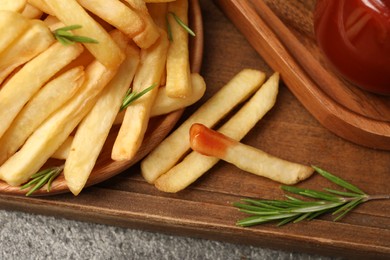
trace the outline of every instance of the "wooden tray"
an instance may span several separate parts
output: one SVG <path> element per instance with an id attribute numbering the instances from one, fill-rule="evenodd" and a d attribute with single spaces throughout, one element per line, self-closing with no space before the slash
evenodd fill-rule
<path id="1" fill-rule="evenodd" d="M 390 97 L 380 96 L 366 92 L 346 82 L 329 66 L 315 42 L 313 29 L 312 14 L 315 2 L 311 0 L 296 1 L 272 0 L 251 0 L 247 1 L 235 0 L 214 0 L 265 60 L 275 71 L 281 72 L 283 80 L 289 88 L 305 107 L 323 125 L 330 130 L 340 136 L 355 143 L 369 147 L 390 150 Z"/>
<path id="2" fill-rule="evenodd" d="M 111 151 L 119 130 L 116 126 L 111 130 L 95 166 L 86 184 L 86 187 L 93 185 L 106 180 L 120 173 L 135 164 L 145 156 L 165 138 L 175 125 L 184 111 L 182 110 L 171 113 L 167 115 L 159 116 L 151 119 L 148 126 L 143 143 L 135 157 L 131 160 L 127 161 L 115 161 L 111 160 Z M 199 72 L 201 67 L 203 51 L 203 31 L 201 11 L 198 0 L 191 0 L 189 6 L 190 11 L 189 16 L 191 27 L 195 32 L 197 37 L 190 38 L 190 64 L 192 72 Z M 48 195 L 69 192 L 64 176 L 61 174 L 52 184 L 50 192 L 47 192 L 46 186 L 35 192 L 33 196 L 40 195 Z M 0 193 L 16 194 L 21 195 L 26 194 L 27 190 L 22 190 L 18 187 L 11 186 L 0 180 Z M 58 164 L 58 162 L 49 161 L 48 164 Z"/>
<path id="3" fill-rule="evenodd" d="M 0 208 L 11 210 L 18 210 L 79 220 L 186 236 L 197 237 L 285 250 L 292 252 L 305 252 L 324 255 L 345 256 L 355 259 L 385 259 L 390 257 L 390 209 L 388 201 L 373 201 L 359 207 L 339 222 L 333 222 L 329 216 L 310 222 L 303 222 L 278 228 L 272 223 L 250 228 L 242 228 L 235 225 L 236 220 L 246 217 L 230 205 L 244 197 L 279 199 L 283 198 L 283 193 L 279 188 L 279 184 L 241 171 L 226 163 L 220 162 L 195 183 L 185 190 L 176 194 L 168 194 L 160 192 L 153 186 L 145 182 L 140 174 L 139 165 L 136 164 L 121 174 L 86 189 L 77 198 L 70 193 L 34 198 L 4 194 L 0 194 Z M 321 125 L 301 104 L 285 85 L 281 84 L 276 106 L 265 116 L 242 141 L 277 156 L 301 163 L 317 165 L 355 184 L 369 194 L 377 194 L 390 193 L 388 182 L 390 165 L 390 152 L 366 148 L 352 143 L 336 136 Z M 245 38 L 210 0 L 201 0 L 204 29 L 204 53 L 201 73 L 204 77 L 207 85 L 205 96 L 197 105 L 187 108 L 179 122 L 183 120 L 243 68 L 261 69 L 269 75 L 274 72 L 247 42 Z M 333 186 L 316 175 L 298 186 L 318 189 Z"/>

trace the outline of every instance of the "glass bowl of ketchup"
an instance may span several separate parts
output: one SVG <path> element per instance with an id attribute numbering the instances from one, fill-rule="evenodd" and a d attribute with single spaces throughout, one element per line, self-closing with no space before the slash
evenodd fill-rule
<path id="1" fill-rule="evenodd" d="M 361 88 L 374 93 L 385 95 L 390 95 L 390 0 L 317 0 L 314 15 L 314 28 L 317 42 L 320 48 L 334 68 L 348 81 Z"/>

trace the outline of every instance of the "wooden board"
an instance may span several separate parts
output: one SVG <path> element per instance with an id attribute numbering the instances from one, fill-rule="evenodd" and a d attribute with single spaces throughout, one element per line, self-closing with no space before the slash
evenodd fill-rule
<path id="1" fill-rule="evenodd" d="M 315 1 L 274 1 L 252 0 L 248 1 L 232 0 L 215 0 L 221 8 L 269 65 L 273 69 L 282 73 L 282 77 L 287 86 L 313 116 L 327 128 L 343 138 L 368 147 L 390 150 L 390 97 L 381 96 L 368 93 L 346 82 L 329 66 L 318 47 L 315 41 L 313 29 L 312 14 Z"/>
<path id="2" fill-rule="evenodd" d="M 354 259 L 384 259 L 390 257 L 390 209 L 388 201 L 378 201 L 370 202 L 359 207 L 340 222 L 334 223 L 329 216 L 316 220 L 278 228 L 272 223 L 250 228 L 237 227 L 234 222 L 246 216 L 232 207 L 231 203 L 245 197 L 273 199 L 283 198 L 283 193 L 279 188 L 279 184 L 241 171 L 226 163 L 220 162 L 206 174 L 187 189 L 177 194 L 167 194 L 160 192 L 141 178 L 138 163 L 121 174 L 109 180 L 86 189 L 77 198 L 70 194 L 65 194 L 46 197 L 28 198 L 22 196 L 0 195 L 0 207 L 79 220 L 180 235 L 205 238 L 260 246 L 291 251 L 350 257 Z M 282 82 L 276 106 L 267 114 L 243 140 L 243 142 L 262 149 L 277 156 L 302 163 L 317 165 L 355 184 L 370 194 L 390 193 L 388 182 L 390 165 L 390 152 L 366 148 L 340 138 L 322 126 L 301 104 Z M 238 72 L 244 68 L 254 68 L 263 70 L 271 76 L 272 70 L 250 45 L 234 26 L 211 1 L 201 0 L 205 33 L 204 55 L 201 73 L 205 78 L 208 88 L 205 96 L 200 103 L 186 110 L 182 119 L 183 120 Z M 298 186 L 311 188 L 334 187 L 316 175 Z"/>

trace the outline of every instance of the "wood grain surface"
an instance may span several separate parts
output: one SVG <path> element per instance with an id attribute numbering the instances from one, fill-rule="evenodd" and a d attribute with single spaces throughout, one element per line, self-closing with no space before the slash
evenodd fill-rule
<path id="1" fill-rule="evenodd" d="M 390 97 L 375 95 L 364 91 L 350 84 L 341 78 L 325 60 L 315 42 L 313 28 L 312 15 L 313 7 L 315 2 L 311 0 L 293 1 L 267 1 L 273 10 L 262 0 L 249 0 L 245 1 L 235 0 L 214 0 L 221 8 L 270 66 L 271 68 L 280 72 L 285 83 L 298 99 L 322 125 L 343 138 L 368 147 L 390 150 Z"/>
<path id="2" fill-rule="evenodd" d="M 32 198 L 0 194 L 0 208 L 44 214 L 86 221 L 186 236 L 205 238 L 266 247 L 291 251 L 350 257 L 354 259 L 385 259 L 390 257 L 390 205 L 388 201 L 373 201 L 359 207 L 339 222 L 333 222 L 330 216 L 308 222 L 303 222 L 278 228 L 272 223 L 249 228 L 237 227 L 234 222 L 246 216 L 232 207 L 232 203 L 246 197 L 272 199 L 282 199 L 283 195 L 278 183 L 246 173 L 224 162 L 220 162 L 186 190 L 176 194 L 168 194 L 160 192 L 153 186 L 145 182 L 141 176 L 138 164 L 109 180 L 85 189 L 78 197 L 68 194 Z M 307 164 L 317 165 L 355 184 L 369 194 L 389 194 L 390 152 L 360 146 L 339 137 L 321 125 L 305 108 L 282 81 L 276 106 L 265 116 L 243 140 L 243 142 L 285 159 Z M 187 109 L 179 123 L 189 115 L 235 75 L 244 68 L 253 68 L 263 70 L 270 76 L 273 71 L 245 38 L 214 4 L 208 0 L 201 0 L 204 26 L 204 53 L 201 73 L 205 78 L 208 88 L 205 95 L 199 103 Z M 315 175 L 298 186 L 318 189 L 334 186 L 319 176 Z"/>

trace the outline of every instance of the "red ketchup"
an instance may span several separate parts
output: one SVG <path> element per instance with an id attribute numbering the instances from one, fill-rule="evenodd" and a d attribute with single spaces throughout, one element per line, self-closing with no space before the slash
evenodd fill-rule
<path id="1" fill-rule="evenodd" d="M 316 8 L 314 14 L 314 27 L 318 44 L 329 61 L 336 69 L 345 78 L 352 83 L 366 90 L 379 94 L 390 95 L 390 0 L 317 0 Z"/>

